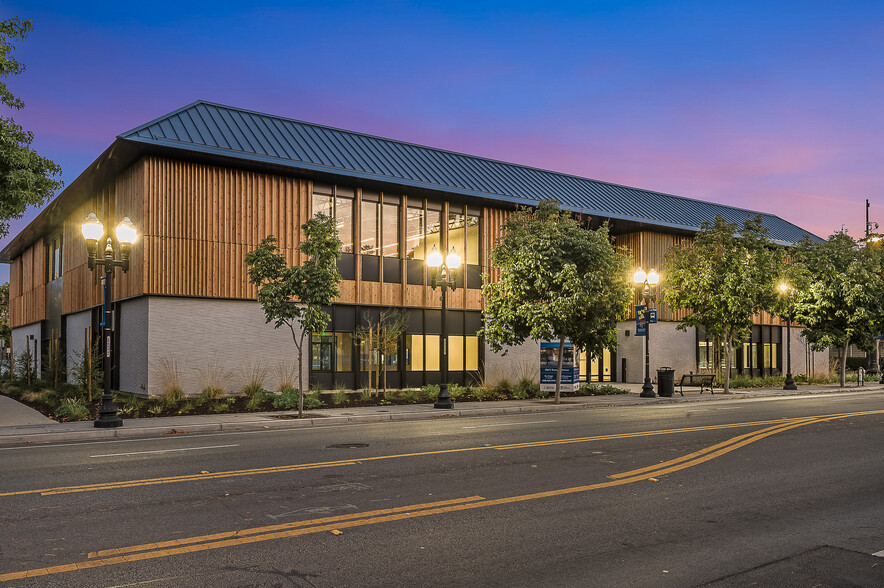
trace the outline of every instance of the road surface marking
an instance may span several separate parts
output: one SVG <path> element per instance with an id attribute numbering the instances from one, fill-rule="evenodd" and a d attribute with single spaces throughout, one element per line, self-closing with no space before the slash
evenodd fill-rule
<path id="1" fill-rule="evenodd" d="M 677 472 L 703 463 L 773 435 L 799 427 L 848 417 L 884 413 L 884 410 L 879 410 L 789 420 L 755 432 L 741 435 L 678 459 L 612 476 L 610 481 L 586 485 L 488 500 L 477 496 L 320 518 L 311 520 L 273 525 L 99 551 L 88 554 L 89 560 L 75 563 L 0 574 L 0 582 L 67 572 L 210 550 L 341 529 L 508 504 L 614 487 L 647 480 L 651 477 Z"/>
<path id="2" fill-rule="evenodd" d="M 159 578 L 159 579 L 143 581 L 108 587 L 109 588 L 126 588 L 134 586 L 139 586 L 159 582 L 167 582 L 167 581 L 186 577 L 184 576 L 177 576 L 175 577 Z"/>
<path id="3" fill-rule="evenodd" d="M 116 457 L 121 456 L 142 455 L 147 454 L 153 454 L 188 451 L 199 450 L 222 448 L 238 447 L 238 444 L 209 446 L 158 450 L 120 453 L 110 454 L 101 454 L 88 456 L 91 458 Z"/>
<path id="4" fill-rule="evenodd" d="M 552 423 L 554 422 L 559 422 L 555 420 L 545 420 L 541 421 L 515 422 L 508 423 L 494 424 L 483 425 L 469 426 L 462 427 L 462 429 L 473 429 L 495 427 L 516 426 L 530 424 Z"/>
<path id="5" fill-rule="evenodd" d="M 475 451 L 496 450 L 510 450 L 607 440 L 612 440 L 725 429 L 789 423 L 809 418 L 823 418 L 821 417 L 799 417 L 749 422 L 724 424 L 604 435 L 498 445 L 480 446 L 360 458 L 336 461 L 286 465 L 252 469 L 215 472 L 207 474 L 198 473 L 158 478 L 100 483 L 86 485 L 15 491 L 0 493 L 0 497 L 30 494 L 50 495 L 96 491 L 223 478 L 280 473 L 307 469 L 349 466 L 364 462 Z M 876 414 L 884 411 L 868 411 L 864 413 L 851 413 L 849 415 Z M 830 418 L 842 418 L 843 415 L 824 415 Z"/>
<path id="6" fill-rule="evenodd" d="M 884 558 L 884 550 L 882 550 L 871 555 Z"/>

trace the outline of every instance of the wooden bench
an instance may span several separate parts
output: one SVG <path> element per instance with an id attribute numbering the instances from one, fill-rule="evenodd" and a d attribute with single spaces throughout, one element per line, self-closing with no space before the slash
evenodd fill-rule
<path id="1" fill-rule="evenodd" d="M 714 394 L 712 386 L 714 378 L 714 374 L 697 374 L 691 373 L 682 375 L 679 384 L 679 391 L 683 397 L 683 386 L 692 386 L 701 388 L 701 395 L 707 387 L 711 393 Z"/>

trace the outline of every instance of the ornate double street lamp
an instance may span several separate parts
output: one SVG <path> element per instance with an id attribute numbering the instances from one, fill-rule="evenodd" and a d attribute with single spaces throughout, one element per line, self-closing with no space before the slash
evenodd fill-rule
<path id="1" fill-rule="evenodd" d="M 642 295 L 645 305 L 645 375 L 644 382 L 642 388 L 641 397 L 656 397 L 653 385 L 650 378 L 649 359 L 649 341 L 650 319 L 650 302 L 656 301 L 656 287 L 659 282 L 659 275 L 653 267 L 650 272 L 646 274 L 640 266 L 634 273 L 634 283 L 638 286 L 643 287 Z"/>
<path id="2" fill-rule="evenodd" d="M 111 392 L 112 348 L 111 286 L 115 268 L 120 267 L 125 274 L 129 268 L 129 257 L 132 247 L 137 237 L 137 228 L 127 216 L 116 227 L 116 240 L 120 247 L 121 260 L 115 259 L 115 252 L 112 238 L 108 235 L 102 258 L 96 255 L 98 243 L 104 235 L 104 226 L 94 213 L 90 213 L 81 225 L 81 230 L 86 242 L 88 253 L 88 268 L 93 271 L 97 265 L 104 266 L 105 274 L 101 278 L 104 295 L 104 315 L 102 324 L 105 347 L 103 360 L 104 382 L 104 390 L 98 418 L 94 422 L 95 427 L 105 428 L 110 427 L 118 427 L 122 425 L 122 419 L 118 416 Z"/>
<path id="3" fill-rule="evenodd" d="M 797 390 L 797 386 L 793 378 L 791 370 L 791 326 L 793 315 L 792 300 L 792 296 L 795 291 L 795 289 L 785 283 L 781 283 L 779 287 L 781 294 L 786 296 L 788 312 L 787 310 L 787 320 L 787 371 L 783 390 Z"/>
<path id="4" fill-rule="evenodd" d="M 433 408 L 446 409 L 454 408 L 448 388 L 448 369 L 447 292 L 449 288 L 453 291 L 456 287 L 456 270 L 460 267 L 461 259 L 453 246 L 444 261 L 441 254 L 435 245 L 427 258 L 427 265 L 433 269 L 430 284 L 433 289 L 441 288 L 442 294 L 441 329 L 441 351 L 442 355 L 440 392 Z"/>

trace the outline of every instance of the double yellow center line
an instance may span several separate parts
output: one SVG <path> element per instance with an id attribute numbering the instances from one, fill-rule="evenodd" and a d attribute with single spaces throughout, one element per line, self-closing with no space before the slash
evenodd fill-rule
<path id="1" fill-rule="evenodd" d="M 489 445 L 369 457 L 354 459 L 288 465 L 260 468 L 190 474 L 175 476 L 123 481 L 6 492 L 0 493 L 0 497 L 33 494 L 46 496 L 51 495 L 108 490 L 164 484 L 178 483 L 247 476 L 265 475 L 311 469 L 350 466 L 360 463 L 466 452 L 522 449 L 557 445 L 686 433 L 735 428 L 752 427 L 790 422 L 796 419 L 784 419 L 649 431 L 592 436 L 498 445 Z"/>
<path id="2" fill-rule="evenodd" d="M 653 465 L 609 476 L 609 481 L 573 487 L 493 499 L 476 496 L 319 518 L 310 520 L 266 526 L 98 551 L 89 554 L 86 561 L 29 570 L 0 574 L 0 582 L 31 577 L 35 577 L 216 549 L 335 530 L 508 504 L 584 492 L 634 483 L 696 466 L 773 435 L 803 426 L 851 417 L 883 414 L 883 410 L 850 413 L 708 427 L 670 430 L 669 433 L 766 424 L 770 426 L 753 432 L 740 435 L 684 456 Z M 510 449 L 605 439 L 641 436 L 637 434 L 611 435 L 521 444 L 494 446 L 490 449 Z M 452 451 L 437 451 L 402 455 L 407 456 L 447 453 Z M 344 462 L 324 462 L 351 465 L 357 461 Z M 665 432 L 651 432 L 645 434 L 662 434 Z"/>

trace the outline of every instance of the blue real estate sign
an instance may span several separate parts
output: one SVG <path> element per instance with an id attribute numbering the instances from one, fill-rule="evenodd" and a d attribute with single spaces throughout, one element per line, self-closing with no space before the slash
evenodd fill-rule
<path id="1" fill-rule="evenodd" d="M 558 342 L 541 342 L 540 359 L 540 382 L 541 390 L 554 392 L 556 385 L 556 377 L 560 347 Z M 575 392 L 579 385 L 579 365 L 573 344 L 565 341 L 561 378 L 560 391 Z"/>

